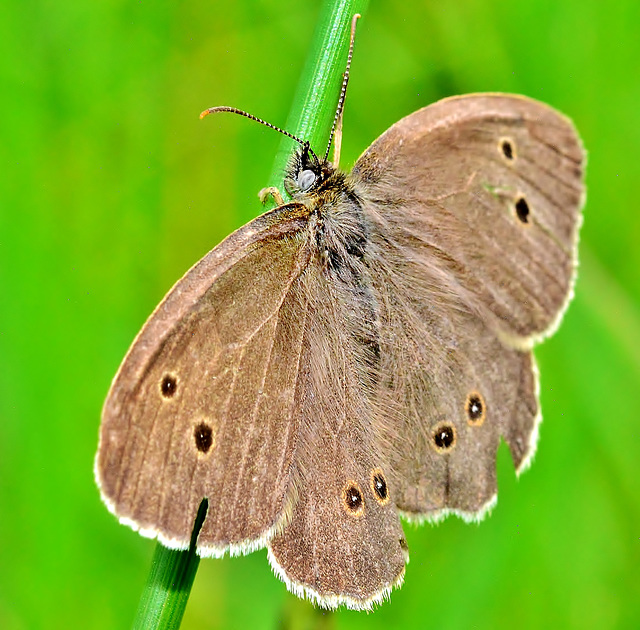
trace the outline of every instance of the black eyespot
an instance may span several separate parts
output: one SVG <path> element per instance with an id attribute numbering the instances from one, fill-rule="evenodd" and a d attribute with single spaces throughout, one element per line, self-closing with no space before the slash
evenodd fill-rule
<path id="1" fill-rule="evenodd" d="M 343 503 L 348 513 L 357 516 L 361 515 L 364 510 L 364 499 L 361 491 L 357 484 L 352 482 L 348 483 L 343 492 Z"/>
<path id="2" fill-rule="evenodd" d="M 379 468 L 372 470 L 371 477 L 371 488 L 375 498 L 381 505 L 385 505 L 389 499 L 388 487 L 383 471 Z"/>
<path id="3" fill-rule="evenodd" d="M 514 158 L 513 146 L 509 140 L 503 140 L 501 144 L 501 148 L 504 155 L 508 160 L 513 160 Z"/>
<path id="4" fill-rule="evenodd" d="M 170 398 L 174 396 L 176 392 L 177 388 L 177 381 L 174 375 L 165 375 L 162 380 L 160 387 L 162 395 L 166 398 Z"/>
<path id="5" fill-rule="evenodd" d="M 455 428 L 452 424 L 446 423 L 439 423 L 432 432 L 433 444 L 437 451 L 442 452 L 449 451 L 455 446 L 456 440 L 456 433 Z"/>
<path id="6" fill-rule="evenodd" d="M 194 436 L 196 447 L 201 453 L 207 453 L 211 448 L 213 444 L 213 432 L 211 427 L 203 421 L 194 428 Z"/>
<path id="7" fill-rule="evenodd" d="M 475 426 L 479 426 L 483 424 L 486 416 L 486 406 L 482 396 L 478 391 L 473 391 L 468 396 L 466 400 L 465 407 L 468 424 Z"/>
<path id="8" fill-rule="evenodd" d="M 525 223 L 529 222 L 528 218 L 530 211 L 528 204 L 524 197 L 520 197 L 516 202 L 515 207 L 517 215 L 521 222 Z"/>
<path id="9" fill-rule="evenodd" d="M 407 542 L 405 538 L 400 538 L 399 541 L 400 546 L 403 551 L 407 552 L 409 548 Z"/>

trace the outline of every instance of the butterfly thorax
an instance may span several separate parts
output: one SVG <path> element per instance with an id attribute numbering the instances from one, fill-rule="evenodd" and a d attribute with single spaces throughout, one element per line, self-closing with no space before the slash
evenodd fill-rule
<path id="1" fill-rule="evenodd" d="M 304 145 L 291 159 L 285 179 L 285 188 L 295 200 L 305 205 L 309 212 L 309 226 L 313 236 L 315 255 L 321 259 L 326 270 L 335 273 L 341 281 L 351 283 L 355 280 L 357 284 L 361 283 L 364 270 L 362 263 L 367 244 L 368 232 L 360 201 L 345 173 L 325 160 L 320 160 Z"/>

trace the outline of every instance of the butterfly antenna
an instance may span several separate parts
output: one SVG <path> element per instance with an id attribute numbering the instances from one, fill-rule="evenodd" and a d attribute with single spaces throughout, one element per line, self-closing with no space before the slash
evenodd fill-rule
<path id="1" fill-rule="evenodd" d="M 342 115 L 346 93 L 347 86 L 349 79 L 349 75 L 354 46 L 356 25 L 357 21 L 361 16 L 360 14 L 356 14 L 352 17 L 350 43 L 345 71 L 343 75 L 343 80 L 339 99 L 336 112 L 331 130 L 328 144 L 324 158 L 324 161 L 327 161 L 332 141 L 341 115 Z"/>
<path id="2" fill-rule="evenodd" d="M 237 114 L 259 123 L 265 126 L 277 131 L 299 143 L 301 146 L 312 154 L 318 159 L 315 153 L 310 148 L 309 141 L 304 141 L 292 134 L 268 122 L 240 109 L 227 106 L 216 106 L 204 110 L 200 115 L 200 119 L 202 119 L 209 114 L 221 112 L 227 112 Z"/>

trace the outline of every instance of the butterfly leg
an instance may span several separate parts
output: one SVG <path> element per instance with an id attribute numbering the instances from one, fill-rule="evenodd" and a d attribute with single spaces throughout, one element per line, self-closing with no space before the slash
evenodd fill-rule
<path id="1" fill-rule="evenodd" d="M 260 201 L 263 205 L 267 202 L 269 197 L 272 197 L 278 207 L 286 204 L 278 188 L 276 187 L 265 187 L 260 190 L 258 194 Z"/>

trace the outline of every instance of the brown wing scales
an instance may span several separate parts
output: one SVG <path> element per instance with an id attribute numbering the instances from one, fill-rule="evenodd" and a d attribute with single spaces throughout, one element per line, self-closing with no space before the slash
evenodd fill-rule
<path id="1" fill-rule="evenodd" d="M 571 122 L 544 104 L 523 98 L 500 95 L 479 95 L 447 99 L 419 111 L 396 123 L 363 154 L 352 171 L 366 198 L 372 200 L 372 212 L 380 215 L 388 225 L 382 226 L 411 249 L 410 256 L 435 259 L 465 293 L 463 297 L 507 342 L 523 349 L 554 329 L 570 295 L 575 267 L 574 259 L 583 198 L 582 167 L 585 155 Z M 509 143 L 511 159 L 505 156 L 504 142 Z"/>
<path id="2" fill-rule="evenodd" d="M 526 98 L 501 95 L 474 95 L 444 100 L 408 116 L 391 127 L 358 159 L 351 176 L 371 225 L 370 256 L 381 315 L 382 384 L 377 397 L 394 421 L 380 424 L 381 442 L 389 445 L 398 507 L 410 515 L 433 517 L 454 510 L 472 518 L 491 505 L 496 493 L 495 456 L 501 435 L 508 443 L 518 471 L 525 468 L 535 448 L 539 415 L 535 364 L 529 349 L 537 341 L 554 330 L 570 297 L 575 269 L 575 253 L 583 196 L 582 169 L 584 154 L 572 124 L 549 107 Z M 475 393 L 474 414 L 482 407 L 482 422 L 474 422 L 466 406 Z"/>
<path id="3" fill-rule="evenodd" d="M 286 216 L 277 226 L 279 238 L 271 238 L 270 212 L 243 228 L 245 238 L 239 247 L 233 241 L 214 250 L 178 283 L 141 332 L 115 379 L 104 409 L 96 471 L 104 498 L 119 517 L 173 547 L 187 547 L 197 509 L 203 497 L 209 498 L 209 510 L 199 537 L 199 550 L 204 556 L 246 550 L 262 545 L 287 512 L 290 464 L 297 435 L 298 417 L 293 411 L 307 299 L 300 289 L 299 278 L 308 259 L 299 225 L 289 223 L 291 234 L 285 235 Z M 194 296 L 189 309 L 184 312 L 185 297 L 191 291 Z"/>
<path id="4" fill-rule="evenodd" d="M 269 557 L 274 569 L 292 591 L 325 607 L 333 608 L 341 604 L 358 609 L 368 608 L 380 601 L 402 580 L 406 558 L 406 545 L 395 505 L 395 498 L 387 484 L 388 460 L 376 443 L 376 411 L 362 382 L 367 349 L 346 325 L 349 310 L 359 312 L 358 303 L 349 298 L 348 288 L 336 283 L 327 283 L 321 271 L 310 266 L 305 279 L 308 293 L 313 296 L 313 324 L 307 328 L 302 361 L 309 373 L 296 401 L 300 412 L 300 440 L 296 452 L 294 478 L 296 500 L 288 525 L 269 542 Z"/>

